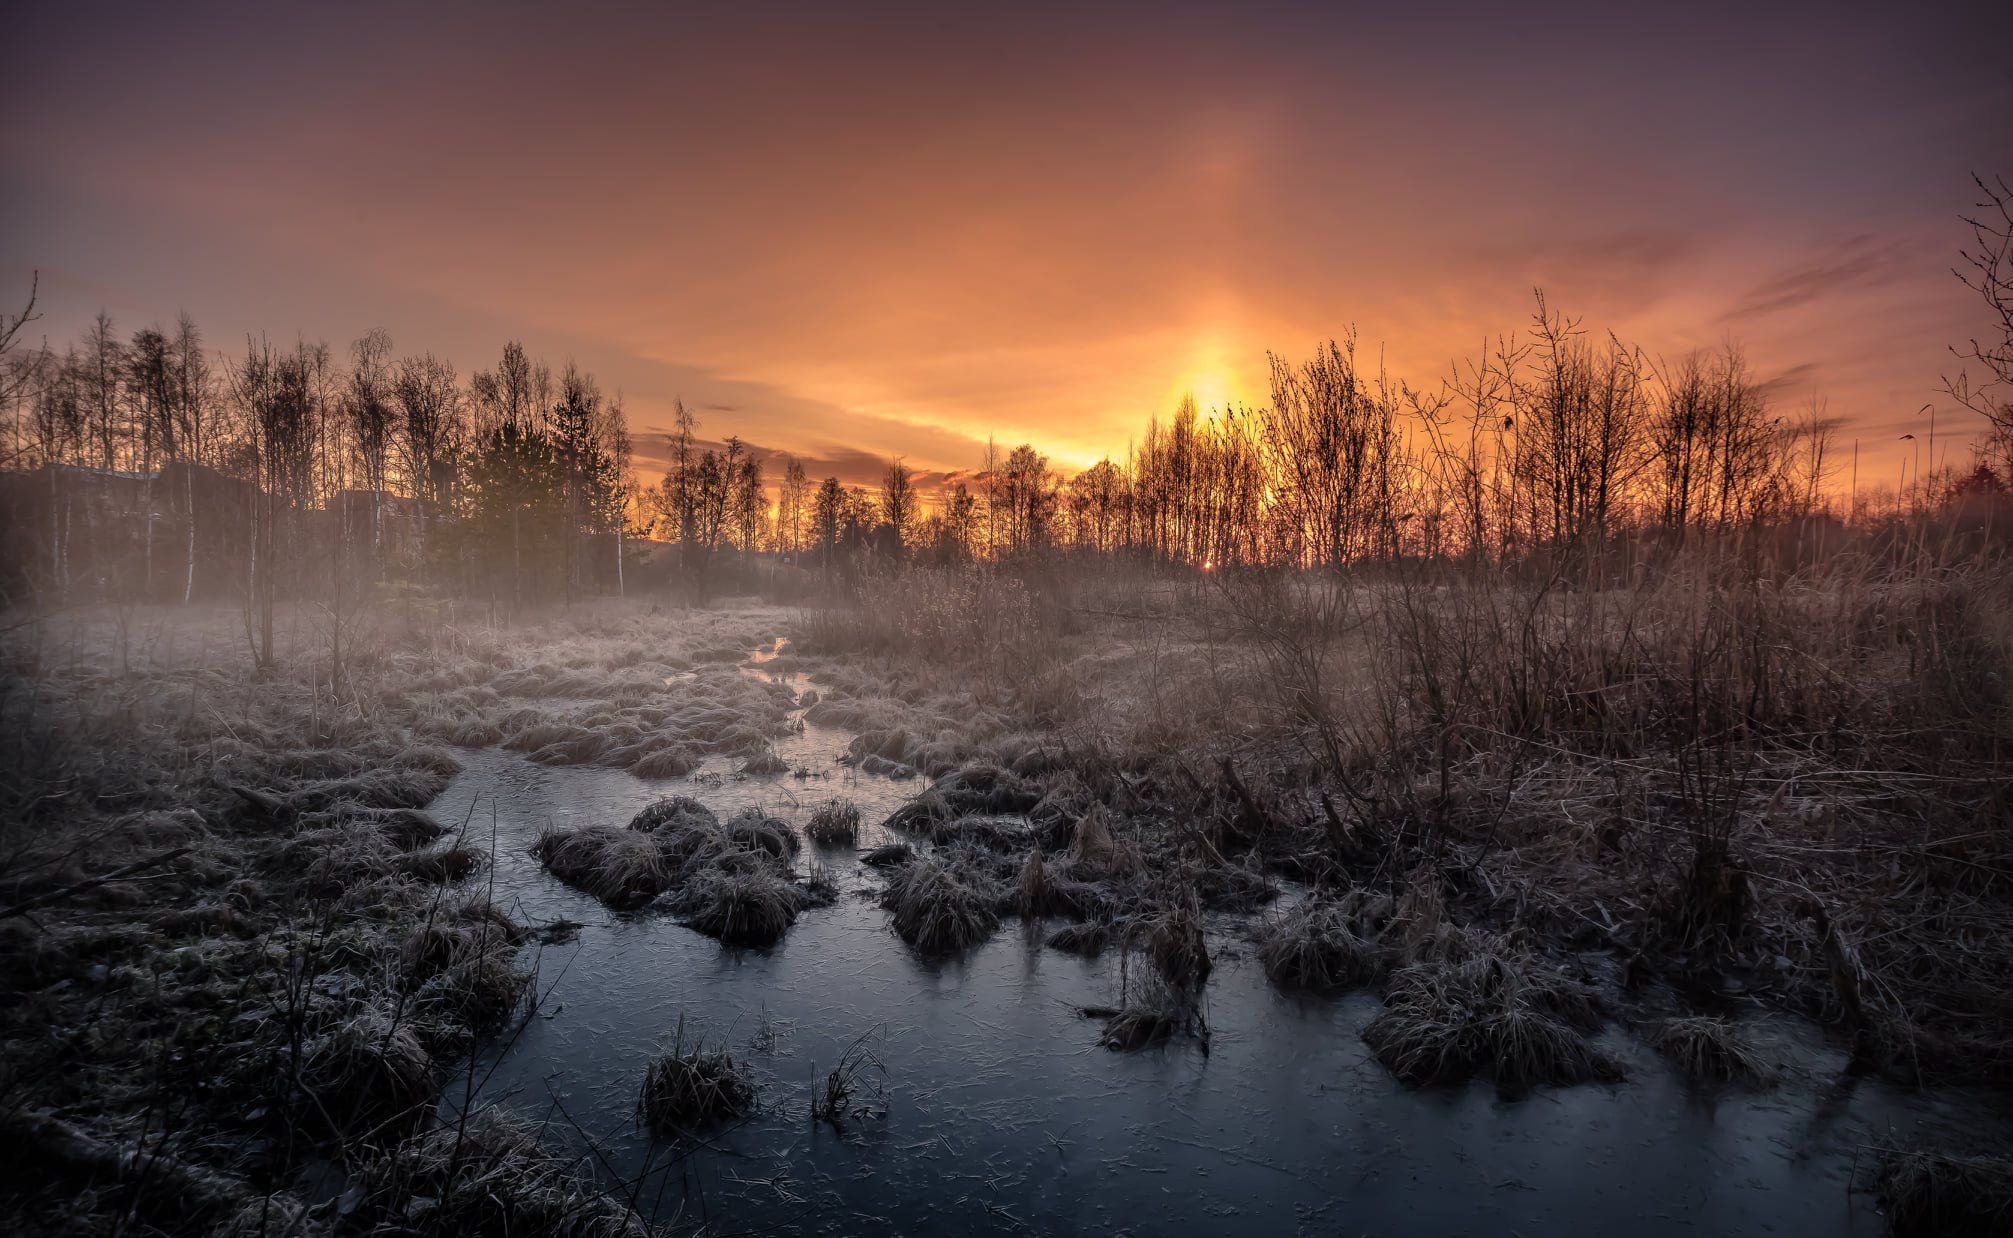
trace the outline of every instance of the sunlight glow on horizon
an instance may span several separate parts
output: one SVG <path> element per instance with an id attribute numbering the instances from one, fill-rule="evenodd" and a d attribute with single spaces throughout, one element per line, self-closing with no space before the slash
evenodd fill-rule
<path id="1" fill-rule="evenodd" d="M 1885 475 L 1963 341 L 1982 333 L 1977 308 L 1951 274 L 1973 196 L 1967 175 L 2013 150 L 2013 85 L 1980 47 L 1916 18 L 1827 23 L 1767 11 L 1702 21 L 1636 13 L 1614 22 L 1477 8 L 1448 23 L 1389 13 L 1262 15 L 1169 10 L 1154 19 L 1072 12 L 1067 28 L 969 9 L 923 24 L 902 12 L 804 10 L 788 23 L 620 6 L 595 21 L 544 13 L 501 24 L 429 7 L 382 25 L 339 11 L 287 10 L 252 28 L 231 8 L 195 4 L 97 13 L 31 3 L 0 63 L 18 104 L 0 140 L 0 300 L 42 271 L 46 336 L 60 347 L 106 308 L 127 332 L 189 310 L 214 346 L 237 350 L 248 335 L 347 342 L 383 326 L 400 352 L 435 352 L 466 374 L 492 367 L 506 339 L 557 366 L 570 358 L 622 393 L 643 456 L 669 431 L 674 396 L 698 412 L 701 434 L 791 453 L 860 483 L 893 455 L 932 475 L 978 471 L 987 443 L 1032 445 L 1067 473 L 1117 458 L 1191 394 L 1204 417 L 1268 399 L 1267 349 L 1293 362 L 1357 328 L 1365 364 L 1431 391 L 1491 337 L 1527 329 L 1534 286 L 1563 311 L 1669 359 L 1735 338 L 1785 413 L 1820 392 L 1863 444 L 1862 475 Z M 1945 401 L 1938 439 L 1972 432 Z M 1627 57 L 1594 55 L 1620 37 Z"/>

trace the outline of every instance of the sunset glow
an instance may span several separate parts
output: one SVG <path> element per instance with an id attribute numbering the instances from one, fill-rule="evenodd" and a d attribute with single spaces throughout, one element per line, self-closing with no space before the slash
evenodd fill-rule
<path id="1" fill-rule="evenodd" d="M 0 53 L 8 91 L 0 275 L 12 286 L 41 270 L 48 334 L 64 339 L 100 308 L 132 327 L 191 311 L 219 347 L 257 331 L 347 342 L 372 326 L 472 370 L 514 335 L 554 361 L 571 356 L 626 395 L 643 462 L 658 457 L 674 397 L 698 408 L 703 431 L 821 460 L 861 481 L 897 452 L 931 475 L 977 467 L 987 439 L 1034 442 L 1067 469 L 1116 453 L 1190 392 L 1204 409 L 1263 401 L 1266 351 L 1293 357 L 1355 329 L 1367 357 L 1415 386 L 1434 386 L 1488 337 L 1525 327 L 1538 285 L 1563 309 L 1667 356 L 1737 337 L 1785 407 L 1822 392 L 1859 442 L 1868 474 L 1886 478 L 1977 314 L 1949 272 L 1974 169 L 2013 149 L 2013 92 L 2002 69 L 1971 68 L 1961 13 L 1939 23 L 1701 13 L 1630 21 L 1621 59 L 1597 56 L 1595 13 L 1503 16 L 1483 5 L 1416 22 L 1362 13 L 1180 9 L 1144 25 L 1112 15 L 1015 24 L 973 11 L 917 23 L 906 13 L 801 9 L 779 22 L 638 6 L 592 6 L 590 16 L 480 8 L 268 13 L 255 34 L 225 8 L 30 6 Z M 1552 85 L 1578 79 L 1604 102 Z"/>

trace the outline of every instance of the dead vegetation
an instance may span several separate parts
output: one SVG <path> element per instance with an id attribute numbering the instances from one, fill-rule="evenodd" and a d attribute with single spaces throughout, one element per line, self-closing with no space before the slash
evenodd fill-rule
<path id="1" fill-rule="evenodd" d="M 1363 1036 L 1383 1064 L 1399 1079 L 1417 1085 L 1457 1082 L 1477 1073 L 1489 1074 L 1506 1093 L 1515 1094 L 1536 1085 L 1620 1080 L 1621 1066 L 1586 1039 L 1603 1018 L 1592 991 L 1495 942 L 1475 941 L 1458 961 L 1413 964 L 1394 971 L 1384 995 L 1385 1007 L 1364 1029 Z"/>
<path id="2" fill-rule="evenodd" d="M 851 802 L 834 799 L 819 807 L 811 816 L 805 827 L 805 836 L 813 843 L 822 847 L 853 846 L 858 840 L 860 821 L 860 809 Z"/>
<path id="3" fill-rule="evenodd" d="M 939 955 L 959 953 L 978 944 L 990 936 L 999 924 L 998 906 L 1004 894 L 975 863 L 958 864 L 932 855 L 911 860 L 893 871 L 881 901 L 892 913 L 895 933 L 923 953 Z"/>
<path id="4" fill-rule="evenodd" d="M 1751 1045 L 1731 1021 L 1718 1016 L 1691 1016 L 1666 1019 L 1651 1026 L 1647 1038 L 1650 1044 L 1665 1056 L 1688 1078 L 1701 1082 L 1764 1085 L 1772 1081 L 1776 1072 L 1768 1057 Z"/>
<path id="5" fill-rule="evenodd" d="M 847 1124 L 882 1116 L 886 1113 L 885 1088 L 886 1067 L 870 1043 L 872 1037 L 886 1034 L 881 1027 L 865 1033 L 848 1045 L 835 1065 L 818 1081 L 815 1063 L 813 1067 L 814 1088 L 809 1111 L 812 1122 L 828 1124 L 835 1132 L 843 1132 Z"/>
<path id="6" fill-rule="evenodd" d="M 1339 900 L 1318 896 L 1307 899 L 1266 926 L 1261 937 L 1259 958 L 1269 978 L 1283 987 L 1322 991 L 1331 991 L 1376 980 L 1385 972 L 1385 959 L 1375 943 L 1359 935 L 1361 925 Z"/>
<path id="7" fill-rule="evenodd" d="M 723 1047 L 710 1048 L 697 1039 L 687 1044 L 684 1019 L 681 1014 L 671 1046 L 651 1061 L 638 1098 L 638 1113 L 658 1135 L 683 1136 L 753 1112 L 758 1094 L 744 1064 L 737 1063 Z"/>
<path id="8" fill-rule="evenodd" d="M 549 1152 L 533 1128 L 499 1109 L 489 1108 L 394 1146 L 387 1154 L 360 1161 L 351 1172 L 352 1189 L 341 1224 L 341 1233 L 443 1238 L 453 1234 L 500 1238 L 522 1234 L 564 1235 L 568 1238 L 641 1238 L 652 1231 L 632 1209 L 595 1189 L 581 1168 Z"/>
<path id="9" fill-rule="evenodd" d="M 1874 1187 L 1896 1238 L 1984 1238 L 2013 1231 L 2013 1161 L 1998 1156 L 1962 1156 L 1929 1152 L 1888 1149 L 1880 1152 L 1874 1174 Z"/>

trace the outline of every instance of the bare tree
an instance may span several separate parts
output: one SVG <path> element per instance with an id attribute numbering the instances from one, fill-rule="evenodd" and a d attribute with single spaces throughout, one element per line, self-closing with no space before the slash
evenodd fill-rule
<path id="1" fill-rule="evenodd" d="M 383 496 L 388 487 L 388 476 L 396 425 L 396 410 L 392 399 L 390 366 L 391 338 L 383 329 L 372 329 L 352 344 L 352 364 L 340 404 L 348 445 L 353 453 L 362 485 L 369 493 L 372 526 L 371 547 L 374 558 L 381 553 L 383 541 Z"/>
<path id="2" fill-rule="evenodd" d="M 397 420 L 397 432 L 392 441 L 398 467 L 404 475 L 407 492 L 418 503 L 421 551 L 428 549 L 428 522 L 445 511 L 450 497 L 454 459 L 462 440 L 463 402 L 454 367 L 429 353 L 399 360 L 391 376 L 389 398 Z"/>
<path id="3" fill-rule="evenodd" d="M 1975 174 L 1973 179 L 1984 197 L 1964 220 L 1973 229 L 1973 247 L 1959 252 L 1963 265 L 1953 273 L 1985 303 L 1991 318 L 1991 335 L 1951 349 L 1967 367 L 1945 381 L 1946 392 L 1960 405 L 1986 419 L 1988 428 L 1978 447 L 1979 455 L 1998 472 L 2002 481 L 2013 481 L 2013 190 L 2002 175 L 1989 181 Z M 1974 380 L 1968 366 L 1975 364 L 1983 374 Z"/>
<path id="4" fill-rule="evenodd" d="M 883 476 L 880 492 L 881 518 L 892 531 L 897 547 L 906 546 L 911 534 L 917 508 L 917 497 L 907 467 L 899 456 L 890 460 Z"/>
<path id="5" fill-rule="evenodd" d="M 1536 340 L 1531 367 L 1515 384 L 1515 431 L 1511 442 L 1512 466 L 1526 532 L 1535 542 L 1558 548 L 1580 548 L 1604 538 L 1611 529 L 1625 491 L 1643 464 L 1642 432 L 1646 416 L 1644 363 L 1640 353 L 1610 336 L 1599 347 L 1589 341 L 1578 322 L 1550 312 L 1540 292 L 1534 318 Z"/>

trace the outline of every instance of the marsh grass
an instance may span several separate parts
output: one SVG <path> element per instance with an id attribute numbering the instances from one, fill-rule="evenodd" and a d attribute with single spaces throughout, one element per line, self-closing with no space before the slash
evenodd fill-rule
<path id="1" fill-rule="evenodd" d="M 1321 991 L 1331 991 L 1376 981 L 1386 970 L 1386 956 L 1377 944 L 1358 935 L 1358 926 L 1342 902 L 1318 896 L 1310 897 L 1263 927 L 1260 934 L 1259 959 L 1269 978 L 1281 987 Z"/>
<path id="2" fill-rule="evenodd" d="M 885 1084 L 887 1072 L 885 1065 L 869 1041 L 876 1035 L 885 1036 L 885 1028 L 865 1032 L 843 1050 L 837 1063 L 819 1081 L 816 1064 L 812 1064 L 813 1089 L 809 1112 L 813 1124 L 824 1123 L 841 1133 L 848 1123 L 884 1116 L 887 1112 Z"/>
<path id="3" fill-rule="evenodd" d="M 983 941 L 997 928 L 999 892 L 991 888 L 987 877 L 968 866 L 955 866 L 936 856 L 924 856 L 894 870 L 881 899 L 882 906 L 893 912 L 893 927 L 900 938 L 927 955 L 957 954 Z"/>
<path id="4" fill-rule="evenodd" d="M 630 1207 L 595 1190 L 576 1166 L 547 1150 L 532 1127 L 492 1106 L 398 1144 L 382 1155 L 360 1159 L 353 1167 L 350 1192 L 344 1197 L 344 1232 L 410 1235 L 414 1238 L 510 1238 L 531 1233 L 566 1238 L 645 1238 L 652 1231 Z"/>
<path id="5" fill-rule="evenodd" d="M 326 1124 L 334 1133 L 346 1137 L 372 1137 L 412 1130 L 424 1121 L 439 1093 L 432 1059 L 412 1026 L 381 1010 L 364 1010 L 340 1021 L 306 1042 L 297 1076 L 312 1117 Z"/>
<path id="6" fill-rule="evenodd" d="M 1718 1016 L 1692 1016 L 1664 1019 L 1650 1026 L 1646 1040 L 1691 1080 L 1712 1083 L 1739 1083 L 1763 1087 L 1775 1079 L 1775 1067 L 1766 1055 L 1751 1045 L 1731 1021 Z"/>
<path id="7" fill-rule="evenodd" d="M 860 812 L 858 806 L 850 801 L 832 799 L 814 811 L 805 827 L 805 836 L 813 843 L 822 847 L 852 846 L 857 842 L 860 823 Z"/>
<path id="8" fill-rule="evenodd" d="M 1403 1082 L 1418 1085 L 1457 1082 L 1479 1072 L 1490 1075 L 1504 1092 L 1517 1095 L 1535 1085 L 1620 1080 L 1621 1066 L 1590 1043 L 1585 1034 L 1600 1025 L 1599 1005 L 1584 987 L 1499 947 L 1479 944 L 1458 963 L 1414 963 L 1391 974 L 1383 1009 L 1364 1029 L 1363 1036 L 1381 1063 Z"/>
<path id="9" fill-rule="evenodd" d="M 685 883 L 671 904 L 685 924 L 730 946 L 769 947 L 780 941 L 797 917 L 806 894 L 767 865 L 751 864 L 734 867 L 709 867 L 698 872 Z"/>
<path id="10" fill-rule="evenodd" d="M 1965 1156 L 1891 1149 L 1880 1152 L 1874 1175 L 1874 1186 L 1894 1234 L 1899 1238 L 1988 1238 L 2013 1232 L 2013 1161 L 2003 1156 Z"/>
<path id="11" fill-rule="evenodd" d="M 673 886 L 673 875 L 656 841 L 646 833 L 602 825 L 593 825 L 571 830 L 541 832 L 531 851 L 556 878 L 616 907 L 641 906 Z"/>
<path id="12" fill-rule="evenodd" d="M 737 1062 L 723 1046 L 709 1048 L 699 1038 L 687 1042 L 684 1016 L 680 1016 L 671 1046 L 650 1061 L 637 1102 L 637 1112 L 656 1134 L 679 1137 L 753 1113 L 758 1091 L 744 1064 Z"/>

